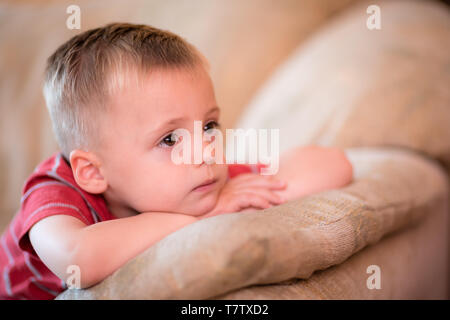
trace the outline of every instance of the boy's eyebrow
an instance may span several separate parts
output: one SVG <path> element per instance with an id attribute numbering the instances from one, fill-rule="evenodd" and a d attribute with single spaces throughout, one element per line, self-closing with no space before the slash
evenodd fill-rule
<path id="1" fill-rule="evenodd" d="M 156 132 L 158 132 L 167 126 L 176 124 L 180 122 L 186 118 L 183 117 L 176 117 L 178 118 L 173 118 L 165 122 L 155 130 L 151 130 L 148 134 L 152 134 Z M 217 111 L 220 111 L 220 108 L 217 106 L 215 106 L 209 110 L 205 115 L 206 116 L 207 116 Z"/>
<path id="2" fill-rule="evenodd" d="M 217 111 L 221 111 L 220 110 L 218 106 L 216 106 L 214 107 L 207 112 L 206 115 L 212 114 L 213 113 Z"/>

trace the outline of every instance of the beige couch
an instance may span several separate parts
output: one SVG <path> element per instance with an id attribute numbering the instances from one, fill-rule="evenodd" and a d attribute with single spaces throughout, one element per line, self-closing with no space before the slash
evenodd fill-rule
<path id="1" fill-rule="evenodd" d="M 302 198 L 274 208 L 254 213 L 222 215 L 194 223 L 168 236 L 128 263 L 100 284 L 87 290 L 67 290 L 58 299 L 383 299 L 448 298 L 448 261 L 450 138 L 449 48 L 450 23 L 448 7 L 435 2 L 397 1 L 379 1 L 382 12 L 382 30 L 370 31 L 365 27 L 367 3 L 350 4 L 338 1 L 328 1 L 328 6 L 313 6 L 314 1 L 286 1 L 274 8 L 268 8 L 268 1 L 256 7 L 233 2 L 222 8 L 204 4 L 198 8 L 176 7 L 179 13 L 191 10 L 197 23 L 175 19 L 173 31 L 190 33 L 214 65 L 218 61 L 225 63 L 212 72 L 218 85 L 218 99 L 237 106 L 225 118 L 231 126 L 239 112 L 275 66 L 291 52 L 290 57 L 275 71 L 252 99 L 237 123 L 237 127 L 280 128 L 282 150 L 305 144 L 333 145 L 345 148 L 354 166 L 354 182 L 347 187 Z M 166 3 L 145 6 L 148 14 L 158 9 L 159 18 L 145 19 L 147 23 L 164 24 L 175 8 Z M 38 141 L 48 141 L 48 135 L 37 135 L 18 147 L 9 141 L 8 147 L 22 149 L 6 156 L 35 154 L 28 149 Z M 381 272 L 381 289 L 369 289 L 367 267 L 377 265 Z M 111 8 L 104 15 L 108 21 L 122 13 L 129 22 L 137 16 Z M 219 35 L 230 23 L 224 16 L 235 20 L 228 37 L 212 39 L 210 34 Z M 13 119 L 23 127 L 23 116 L 36 108 L 19 110 Z M 204 30 L 198 17 L 209 19 L 213 26 Z M 2 100 L 10 92 L 5 82 L 0 85 Z M 248 27 L 252 18 L 267 25 Z M 38 9 L 51 16 L 55 6 Z M 23 17 L 25 9 L 9 8 Z M 39 122 L 36 132 L 47 132 Z M 9 27 L 19 22 L 11 18 Z M 65 30 L 58 40 L 68 36 Z M 293 53 L 293 44 L 300 46 Z"/>

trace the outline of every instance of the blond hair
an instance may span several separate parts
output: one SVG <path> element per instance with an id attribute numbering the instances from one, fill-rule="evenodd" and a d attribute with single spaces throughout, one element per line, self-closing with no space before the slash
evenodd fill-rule
<path id="1" fill-rule="evenodd" d="M 108 98 L 114 91 L 123 87 L 125 75 L 142 74 L 153 69 L 170 68 L 194 68 L 200 65 L 208 67 L 206 60 L 196 48 L 175 34 L 149 26 L 124 23 L 112 23 L 100 28 L 92 29 L 75 36 L 63 44 L 48 58 L 43 92 L 52 122 L 54 132 L 58 143 L 64 156 L 68 159 L 70 152 L 77 148 L 86 148 L 92 144 L 92 136 L 98 135 L 95 131 L 95 120 L 99 115 L 98 110 L 104 110 Z"/>

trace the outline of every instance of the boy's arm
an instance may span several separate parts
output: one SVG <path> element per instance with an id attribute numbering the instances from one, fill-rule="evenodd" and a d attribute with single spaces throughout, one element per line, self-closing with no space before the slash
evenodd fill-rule
<path id="1" fill-rule="evenodd" d="M 130 217 L 106 221 L 87 226 L 80 220 L 74 217 L 66 215 L 56 215 L 45 218 L 33 225 L 29 232 L 30 241 L 37 254 L 47 267 L 59 277 L 65 280 L 69 275 L 66 268 L 70 265 L 76 265 L 80 268 L 81 288 L 89 287 L 99 282 L 123 265 L 129 260 L 169 234 L 189 224 L 199 220 L 195 217 L 186 215 L 169 213 L 158 213 L 150 212 Z"/>
<path id="2" fill-rule="evenodd" d="M 291 200 L 314 193 L 343 187 L 351 182 L 353 178 L 353 168 L 344 151 L 338 148 L 332 147 L 306 146 L 293 149 L 282 155 L 280 159 L 279 170 L 275 177 L 279 179 L 287 182 L 287 188 L 279 193 L 287 199 Z"/>

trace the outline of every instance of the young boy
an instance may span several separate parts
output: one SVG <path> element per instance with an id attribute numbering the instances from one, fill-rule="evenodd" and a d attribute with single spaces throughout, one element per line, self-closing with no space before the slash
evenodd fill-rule
<path id="1" fill-rule="evenodd" d="M 79 34 L 61 46 L 48 60 L 44 93 L 58 143 L 62 150 L 40 164 L 25 183 L 20 209 L 1 238 L 0 257 L 0 299 L 51 299 L 64 290 L 68 266 L 79 266 L 82 288 L 98 283 L 141 252 L 169 234 L 193 222 L 219 214 L 264 209 L 307 194 L 346 185 L 352 180 L 352 167 L 342 151 L 332 148 L 306 147 L 294 149 L 281 157 L 279 172 L 274 176 L 258 175 L 254 166 L 207 163 L 178 165 L 171 161 L 171 151 L 176 143 L 172 134 L 178 127 L 193 131 L 194 121 L 202 121 L 204 131 L 219 127 L 219 112 L 205 59 L 193 46 L 174 34 L 148 26 L 116 23 Z"/>

